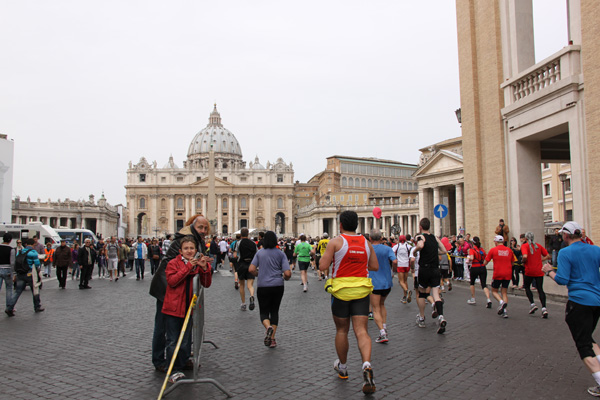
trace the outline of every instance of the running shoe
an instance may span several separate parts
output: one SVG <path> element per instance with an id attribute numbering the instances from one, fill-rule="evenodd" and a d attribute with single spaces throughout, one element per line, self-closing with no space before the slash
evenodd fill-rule
<path id="1" fill-rule="evenodd" d="M 406 304 L 407 302 L 407 298 L 408 297 L 404 296 L 401 301 L 402 304 Z"/>
<path id="2" fill-rule="evenodd" d="M 303 290 L 303 292 L 307 292 L 308 288 L 307 285 L 304 285 Z"/>
<path id="3" fill-rule="evenodd" d="M 417 315 L 417 319 L 416 322 L 419 328 L 425 328 L 426 326 L 425 319 L 420 317 L 420 315 Z"/>
<path id="4" fill-rule="evenodd" d="M 273 348 L 277 347 L 277 343 L 275 338 L 272 338 L 271 342 L 269 347 L 272 348 Z"/>
<path id="5" fill-rule="evenodd" d="M 447 323 L 443 315 L 440 315 L 438 321 L 439 326 L 437 332 L 438 334 L 442 334 L 445 332 Z"/>
<path id="6" fill-rule="evenodd" d="M 243 304 L 242 304 L 240 308 L 242 312 L 243 311 L 246 311 L 247 308 L 245 307 L 247 307 L 245 303 Z"/>
<path id="7" fill-rule="evenodd" d="M 467 303 L 470 305 L 476 305 L 476 300 L 474 298 L 470 298 L 472 299 L 467 300 Z"/>
<path id="8" fill-rule="evenodd" d="M 434 318 L 434 319 L 438 317 L 438 313 L 435 307 L 435 303 L 432 303 L 432 318 Z"/>
<path id="9" fill-rule="evenodd" d="M 334 363 L 334 370 L 337 371 L 339 379 L 348 379 L 347 367 L 342 369 L 340 366 L 340 362 L 339 359 L 336 359 Z"/>
<path id="10" fill-rule="evenodd" d="M 502 314 L 502 317 L 506 319 L 507 317 L 508 319 L 508 315 L 505 309 Z"/>
<path id="11" fill-rule="evenodd" d="M 493 308 L 492 307 L 492 303 L 489 299 L 487 302 L 487 306 L 485 306 L 489 309 Z"/>
<path id="12" fill-rule="evenodd" d="M 369 320 L 373 320 L 374 319 L 373 314 L 374 313 L 370 312 L 368 314 L 368 318 Z"/>
<path id="13" fill-rule="evenodd" d="M 235 290 L 238 290 L 239 288 L 239 282 L 237 281 L 235 281 L 234 286 Z"/>
<path id="14" fill-rule="evenodd" d="M 255 306 L 254 296 L 251 296 L 250 299 L 249 310 L 254 310 Z"/>
<path id="15" fill-rule="evenodd" d="M 531 305 L 529 312 L 529 314 L 534 314 L 538 309 L 538 307 L 534 304 L 535 305 Z"/>
<path id="16" fill-rule="evenodd" d="M 595 397 L 600 397 L 600 386 L 596 386 L 588 388 L 587 392 L 591 395 Z"/>
<path id="17" fill-rule="evenodd" d="M 169 377 L 169 381 L 170 383 L 174 383 L 180 380 L 185 378 L 185 374 L 181 372 L 175 372 Z"/>
<path id="18" fill-rule="evenodd" d="M 450 281 L 448 284 L 448 291 L 451 291 L 452 289 L 452 284 Z"/>
<path id="19" fill-rule="evenodd" d="M 498 315 L 502 315 L 504 312 L 507 306 L 507 303 L 502 303 L 498 308 Z"/>
<path id="20" fill-rule="evenodd" d="M 406 299 L 407 303 L 410 303 L 412 299 L 412 290 L 411 292 L 409 289 L 408 294 Z"/>
<path id="21" fill-rule="evenodd" d="M 376 343 L 387 343 L 389 341 L 387 335 L 385 334 L 380 334 L 376 340 Z"/>
<path id="22" fill-rule="evenodd" d="M 272 338 L 274 330 L 272 326 L 269 326 L 266 331 L 266 335 L 264 339 L 264 345 L 268 347 L 271 345 L 273 339 Z"/>
<path id="23" fill-rule="evenodd" d="M 376 390 L 375 383 L 373 379 L 373 373 L 372 369 L 373 368 L 367 367 L 363 369 L 363 377 L 364 381 L 363 385 L 362 390 L 364 394 L 371 394 L 375 392 Z"/>
<path id="24" fill-rule="evenodd" d="M 548 311 L 544 308 L 542 308 L 542 318 L 547 319 L 548 317 Z"/>

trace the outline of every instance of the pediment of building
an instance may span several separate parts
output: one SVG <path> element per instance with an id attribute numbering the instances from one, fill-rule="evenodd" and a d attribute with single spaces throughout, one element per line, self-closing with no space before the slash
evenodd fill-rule
<path id="1" fill-rule="evenodd" d="M 445 150 L 439 150 L 422 165 L 413 175 L 414 178 L 418 180 L 431 175 L 452 174 L 463 170 L 463 157 L 456 153 Z"/>
<path id="2" fill-rule="evenodd" d="M 236 186 L 233 183 L 229 182 L 217 177 L 215 177 L 215 188 L 224 187 L 232 187 Z M 191 184 L 190 186 L 200 188 L 208 188 L 209 184 L 209 178 L 207 177 L 202 179 Z"/>

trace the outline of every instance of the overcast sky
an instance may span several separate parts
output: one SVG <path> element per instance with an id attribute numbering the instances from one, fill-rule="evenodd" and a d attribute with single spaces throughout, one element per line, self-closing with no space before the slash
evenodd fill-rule
<path id="1" fill-rule="evenodd" d="M 304 182 L 326 167 L 326 157 L 333 155 L 372 157 L 418 163 L 418 149 L 461 133 L 453 111 L 460 106 L 455 3 L 449 0 L 420 1 L 392 0 L 287 1 L 239 0 L 203 1 L 111 0 L 93 1 L 81 0 L 0 0 L 0 131 L 15 141 L 15 166 L 13 196 L 36 199 L 87 199 L 88 195 L 105 193 L 110 204 L 125 203 L 126 170 L 129 161 L 136 163 L 143 156 L 163 167 L 171 153 L 181 167 L 192 139 L 207 123 L 215 101 L 221 114 L 223 125 L 237 137 L 247 163 L 258 156 L 263 165 L 280 157 L 294 165 L 295 179 Z M 535 0 L 536 60 L 545 58 L 567 44 L 565 0 Z"/>

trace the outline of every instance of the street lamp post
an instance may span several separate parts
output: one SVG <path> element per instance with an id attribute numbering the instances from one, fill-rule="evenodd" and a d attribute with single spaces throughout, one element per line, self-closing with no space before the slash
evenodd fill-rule
<path id="1" fill-rule="evenodd" d="M 565 186 L 567 178 L 567 174 L 563 173 L 562 173 L 560 174 L 559 175 L 559 179 L 562 184 L 563 202 L 563 219 L 565 223 L 567 220 L 566 198 L 566 193 Z"/>

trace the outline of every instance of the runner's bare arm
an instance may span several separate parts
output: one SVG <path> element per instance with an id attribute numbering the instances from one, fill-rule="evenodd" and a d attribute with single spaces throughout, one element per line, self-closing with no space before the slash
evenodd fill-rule
<path id="1" fill-rule="evenodd" d="M 370 250 L 370 256 L 368 262 L 368 270 L 371 271 L 378 271 L 379 267 L 377 257 L 373 248 L 370 242 L 367 242 L 368 245 Z"/>
<path id="2" fill-rule="evenodd" d="M 319 264 L 319 270 L 323 271 L 327 271 L 333 261 L 333 257 L 336 251 L 338 251 L 342 244 L 344 240 L 340 237 L 336 237 L 330 241 L 326 249 L 324 254 L 321 258 Z"/>
<path id="3" fill-rule="evenodd" d="M 415 237 L 416 242 L 415 247 L 415 252 L 423 249 L 425 243 L 425 239 L 423 235 L 420 234 Z"/>
<path id="4" fill-rule="evenodd" d="M 439 252 L 440 255 L 447 254 L 447 251 L 444 245 L 438 237 L 436 235 L 436 240 L 438 244 Z"/>

